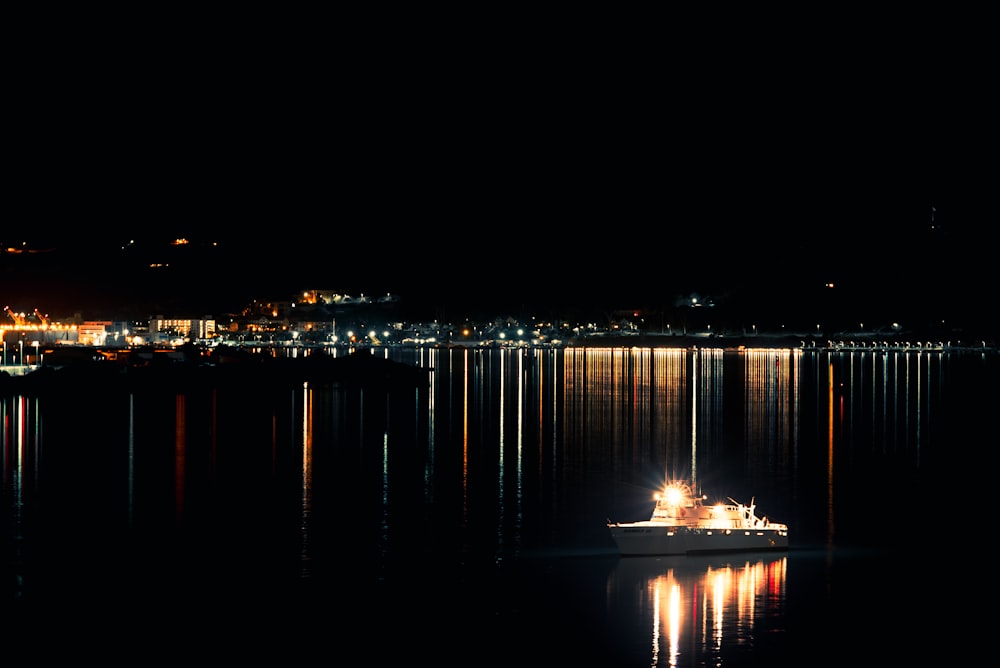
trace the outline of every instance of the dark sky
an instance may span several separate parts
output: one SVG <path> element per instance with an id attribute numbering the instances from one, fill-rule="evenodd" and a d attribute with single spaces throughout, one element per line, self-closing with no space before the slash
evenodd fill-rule
<path id="1" fill-rule="evenodd" d="M 314 287 L 372 294 L 388 291 L 449 308 L 474 300 L 509 307 L 597 301 L 624 308 L 665 302 L 692 291 L 778 290 L 834 276 L 862 283 L 898 277 L 901 270 L 928 278 L 919 263 L 952 267 L 941 278 L 962 291 L 981 290 L 988 236 L 995 227 L 996 160 L 992 150 L 991 96 L 963 64 L 925 54 L 903 62 L 881 49 L 844 59 L 836 42 L 753 43 L 687 51 L 642 39 L 540 34 L 409 34 L 404 28 L 290 32 L 279 27 L 243 31 L 209 21 L 202 27 L 66 39 L 68 32 L 39 30 L 10 66 L 7 205 L 0 243 L 58 248 L 51 261 L 70 278 L 47 272 L 63 296 L 122 288 L 122 298 L 164 288 L 162 276 L 150 287 L 134 252 L 123 265 L 120 249 L 131 238 L 147 249 L 178 237 L 219 247 L 178 262 L 168 284 L 180 292 L 193 282 L 240 300 Z M 50 297 L 7 259 L 0 299 L 11 302 Z M 930 229 L 932 206 L 944 231 Z"/>

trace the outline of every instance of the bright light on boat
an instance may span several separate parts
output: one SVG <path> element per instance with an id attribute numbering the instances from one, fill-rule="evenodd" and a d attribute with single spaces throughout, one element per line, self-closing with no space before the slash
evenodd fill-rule
<path id="1" fill-rule="evenodd" d="M 673 487 L 667 488 L 667 501 L 669 505 L 675 506 L 680 504 L 684 497 L 683 491 Z"/>

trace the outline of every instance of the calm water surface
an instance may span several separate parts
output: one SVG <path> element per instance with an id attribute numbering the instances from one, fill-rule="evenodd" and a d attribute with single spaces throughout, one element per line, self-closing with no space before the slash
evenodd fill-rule
<path id="1" fill-rule="evenodd" d="M 146 656 L 297 660 L 307 657 L 379 665 L 498 665 L 734 666 L 804 665 L 833 660 L 869 665 L 907 663 L 914 653 L 948 666 L 982 650 L 975 610 L 956 596 L 982 561 L 960 541 L 977 501 L 986 497 L 998 377 L 996 353 L 762 350 L 570 349 L 377 349 L 374 354 L 429 370 L 424 388 L 264 383 L 249 375 L 240 382 L 125 391 L 75 380 L 54 393 L 0 399 L 3 454 L 3 605 L 8 633 L 6 656 L 38 657 L 67 651 L 124 663 L 141 647 Z M 757 502 L 759 513 L 790 525 L 792 547 L 787 553 L 619 559 L 604 522 L 648 517 L 654 488 L 666 477 L 691 476 L 709 497 Z"/>

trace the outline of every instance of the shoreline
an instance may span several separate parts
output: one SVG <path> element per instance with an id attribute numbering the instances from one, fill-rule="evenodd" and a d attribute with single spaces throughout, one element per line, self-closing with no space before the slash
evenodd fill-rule
<path id="1" fill-rule="evenodd" d="M 708 350 L 739 352 L 758 350 L 800 351 L 807 353 L 838 353 L 997 354 L 1000 350 L 990 342 L 936 341 L 916 341 L 878 337 L 822 341 L 794 336 L 760 335 L 745 337 L 639 334 L 620 336 L 592 336 L 551 344 L 520 342 L 491 343 L 467 342 L 412 346 L 405 344 L 338 346 L 333 348 L 321 346 L 307 347 L 313 351 L 292 355 L 277 354 L 288 346 L 268 346 L 251 350 L 223 345 L 212 347 L 189 344 L 179 349 L 105 349 L 74 346 L 48 358 L 38 366 L 0 366 L 0 396 L 34 394 L 58 388 L 84 390 L 122 388 L 134 390 L 204 386 L 266 381 L 273 387 L 304 382 L 340 382 L 355 385 L 389 387 L 425 385 L 427 371 L 371 353 L 384 348 L 418 347 L 480 349 L 573 349 L 586 348 Z"/>
<path id="2" fill-rule="evenodd" d="M 721 348 L 729 350 L 754 349 L 796 349 L 821 351 L 864 350 L 921 351 L 976 350 L 995 351 L 999 349 L 996 340 L 942 340 L 905 335 L 881 336 L 871 335 L 847 334 L 830 337 L 807 336 L 798 334 L 788 335 L 751 335 L 745 336 L 707 335 L 645 334 L 635 335 L 595 336 L 573 339 L 567 342 L 566 346 L 587 347 L 598 347 L 602 346 L 619 347 Z"/>

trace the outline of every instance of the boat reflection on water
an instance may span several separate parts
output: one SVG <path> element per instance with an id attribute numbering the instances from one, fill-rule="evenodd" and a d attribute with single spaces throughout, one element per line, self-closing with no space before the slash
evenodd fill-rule
<path id="1" fill-rule="evenodd" d="M 784 618 L 787 555 L 743 555 L 707 556 L 622 557 L 608 576 L 607 590 L 610 619 L 639 619 L 639 628 L 617 630 L 624 635 L 630 634 L 629 652 L 636 665 L 644 659 L 644 665 L 734 665 L 754 652 L 758 659 L 769 634 L 784 627 L 769 628 L 768 624 Z"/>

